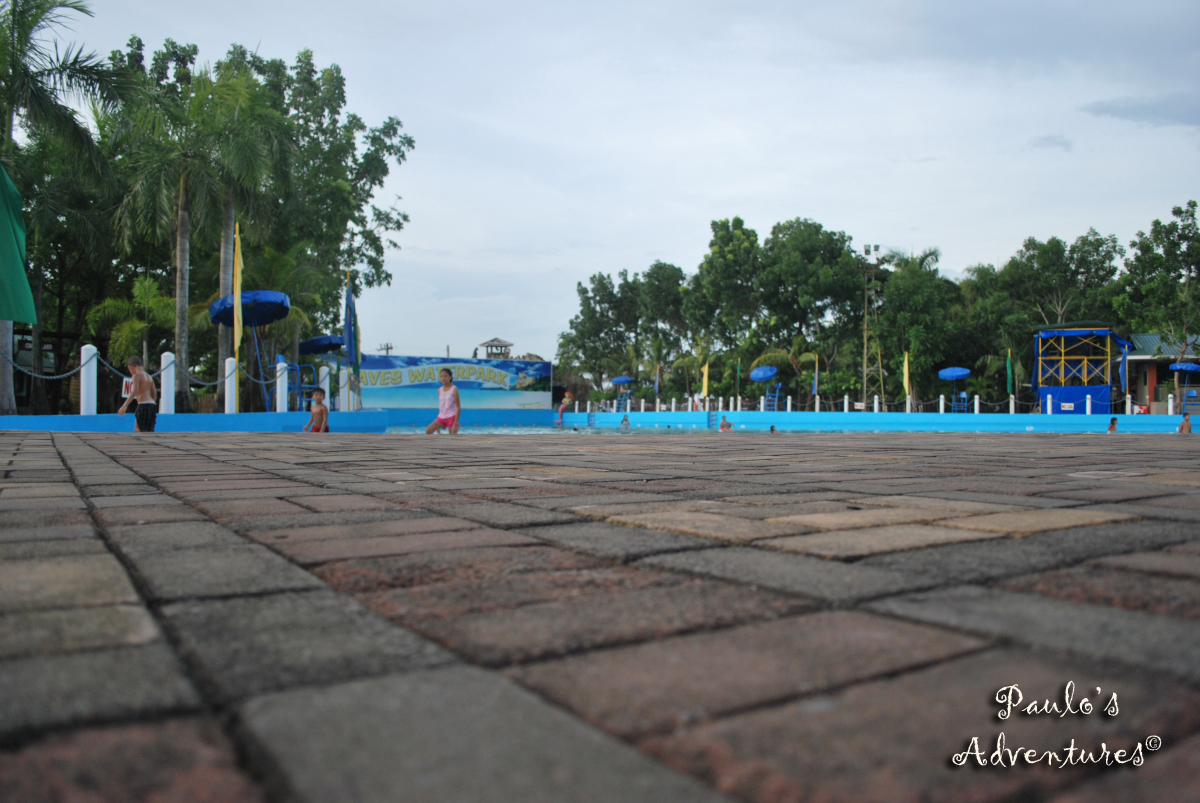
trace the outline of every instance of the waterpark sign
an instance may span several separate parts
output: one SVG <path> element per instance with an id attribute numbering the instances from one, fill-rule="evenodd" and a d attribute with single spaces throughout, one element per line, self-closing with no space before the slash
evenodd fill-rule
<path id="1" fill-rule="evenodd" d="M 451 370 L 464 409 L 549 409 L 551 405 L 552 366 L 550 362 L 400 356 L 364 355 L 361 362 L 360 379 L 363 406 L 370 408 L 415 408 L 434 409 L 438 407 L 437 389 L 441 387 L 440 373 L 443 368 Z"/>

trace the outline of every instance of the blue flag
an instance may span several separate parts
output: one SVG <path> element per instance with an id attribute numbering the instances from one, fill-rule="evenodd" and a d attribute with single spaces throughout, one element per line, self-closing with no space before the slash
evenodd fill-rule
<path id="1" fill-rule="evenodd" d="M 815 368 L 814 379 L 812 387 L 812 395 L 815 396 L 818 394 L 819 366 L 819 362 L 815 362 Z"/>
<path id="2" fill-rule="evenodd" d="M 1122 388 L 1128 394 L 1127 369 L 1127 361 L 1129 349 L 1124 347 L 1119 371 Z"/>

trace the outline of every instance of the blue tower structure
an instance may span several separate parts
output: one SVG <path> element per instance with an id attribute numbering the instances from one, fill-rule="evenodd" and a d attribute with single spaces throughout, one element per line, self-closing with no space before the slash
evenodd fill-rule
<path id="1" fill-rule="evenodd" d="M 1086 414 L 1086 397 L 1092 396 L 1092 414 L 1109 414 L 1113 411 L 1112 396 L 1123 396 L 1127 385 L 1126 357 L 1134 344 L 1117 335 L 1110 324 L 1096 321 L 1081 321 L 1040 327 L 1035 330 L 1035 363 L 1033 375 L 1034 386 L 1043 413 L 1064 414 Z"/>

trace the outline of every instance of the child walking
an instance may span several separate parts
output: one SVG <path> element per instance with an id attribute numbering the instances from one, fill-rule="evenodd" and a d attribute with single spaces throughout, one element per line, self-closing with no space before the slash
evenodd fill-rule
<path id="1" fill-rule="evenodd" d="M 309 422 L 303 427 L 302 431 L 316 433 L 326 433 L 330 431 L 328 425 L 328 408 L 324 403 L 325 394 L 323 389 L 317 388 L 313 390 L 310 408 L 311 414 Z"/>
<path id="2" fill-rule="evenodd" d="M 133 355 L 127 361 L 127 367 L 130 371 L 132 379 L 130 396 L 118 410 L 118 415 L 123 416 L 131 403 L 135 404 L 135 432 L 151 433 L 155 431 L 157 408 L 157 395 L 153 380 L 145 373 L 142 358 Z"/>
<path id="3" fill-rule="evenodd" d="M 457 434 L 459 427 L 459 416 L 461 412 L 461 407 L 458 389 L 453 384 L 453 376 L 450 369 L 444 368 L 438 373 L 442 382 L 442 387 L 438 389 L 439 405 L 438 417 L 426 428 L 426 434 L 432 434 L 444 428 L 448 430 L 450 434 Z"/>

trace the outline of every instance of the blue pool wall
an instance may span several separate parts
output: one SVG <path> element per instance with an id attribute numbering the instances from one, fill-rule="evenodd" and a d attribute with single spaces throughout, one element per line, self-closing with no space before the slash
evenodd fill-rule
<path id="1" fill-rule="evenodd" d="M 871 432 L 964 432 L 1103 433 L 1107 428 L 1109 415 L 1041 415 L 836 412 L 735 412 L 715 413 L 693 412 L 637 412 L 628 414 L 633 429 L 703 430 L 716 427 L 723 415 L 739 431 L 766 431 L 773 425 L 784 431 Z M 198 414 L 159 415 L 157 432 L 299 432 L 310 417 L 306 412 L 284 413 Z M 421 431 L 436 417 L 436 410 L 404 409 L 379 409 L 350 412 L 330 412 L 330 428 L 335 432 L 362 433 Z M 0 430 L 130 433 L 134 430 L 133 416 L 111 414 L 90 416 L 0 416 Z M 461 430 L 545 427 L 553 426 L 558 413 L 547 410 L 463 410 Z M 1119 433 L 1174 433 L 1180 416 L 1153 415 L 1117 415 Z M 611 413 L 568 413 L 563 416 L 565 428 L 588 428 L 590 416 L 593 429 L 616 429 L 625 414 Z"/>

